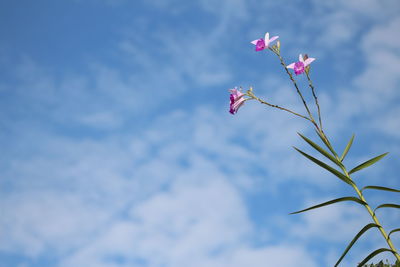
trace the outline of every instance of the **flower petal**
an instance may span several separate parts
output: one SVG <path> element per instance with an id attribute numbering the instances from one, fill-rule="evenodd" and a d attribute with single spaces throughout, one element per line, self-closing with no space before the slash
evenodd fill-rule
<path id="1" fill-rule="evenodd" d="M 267 43 L 269 40 L 269 34 L 268 31 L 265 35 L 265 37 L 264 39 Z"/>
<path id="2" fill-rule="evenodd" d="M 270 40 L 269 38 L 269 43 L 273 42 L 274 41 L 280 37 L 278 36 L 273 36 Z"/>
<path id="3" fill-rule="evenodd" d="M 251 42 L 251 43 L 255 45 L 256 45 L 259 39 L 257 39 Z"/>
<path id="4" fill-rule="evenodd" d="M 312 63 L 315 59 L 316 58 L 309 58 L 304 61 L 304 65 L 307 66 Z"/>
<path id="5" fill-rule="evenodd" d="M 245 98 L 243 97 L 244 95 L 243 93 L 235 88 L 236 89 L 230 89 L 229 91 L 231 92 L 230 97 L 230 107 L 229 111 L 231 114 L 235 114 L 242 105 L 244 104 Z"/>
<path id="6" fill-rule="evenodd" d="M 260 38 L 262 39 L 260 39 L 257 41 L 255 50 L 257 51 L 261 51 L 265 49 L 267 45 L 264 40 L 265 39 Z"/>
<path id="7" fill-rule="evenodd" d="M 285 68 L 295 69 L 294 68 L 295 63 L 292 63 Z"/>
<path id="8" fill-rule="evenodd" d="M 233 89 L 229 89 L 230 93 L 236 98 L 240 97 L 244 95 L 244 93 L 243 93 L 239 90 L 235 88 Z"/>
<path id="9" fill-rule="evenodd" d="M 302 55 L 300 53 L 299 55 L 299 61 L 304 63 L 304 60 Z"/>

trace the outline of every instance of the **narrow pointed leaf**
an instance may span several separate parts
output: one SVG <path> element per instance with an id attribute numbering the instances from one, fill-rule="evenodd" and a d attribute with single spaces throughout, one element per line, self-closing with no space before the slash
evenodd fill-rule
<path id="1" fill-rule="evenodd" d="M 325 202 L 308 208 L 298 211 L 290 213 L 291 214 L 296 214 L 304 212 L 310 210 L 333 204 L 339 202 L 349 201 L 353 201 L 358 203 L 362 205 L 364 205 L 368 204 L 358 198 L 354 197 L 343 197 L 341 198 L 340 198 Z"/>
<path id="2" fill-rule="evenodd" d="M 352 145 L 355 135 L 353 134 L 351 138 L 345 148 L 342 155 L 341 154 L 340 161 L 342 162 L 346 156 L 348 152 Z"/>
<path id="3" fill-rule="evenodd" d="M 317 131 L 316 132 L 317 134 L 323 142 L 328 148 L 332 153 L 333 155 L 337 156 L 337 155 L 330 143 Z"/>
<path id="4" fill-rule="evenodd" d="M 366 186 L 362 188 L 361 191 L 365 190 L 366 189 L 370 189 L 381 190 L 393 192 L 400 192 L 400 190 L 386 187 L 378 186 Z"/>
<path id="5" fill-rule="evenodd" d="M 393 230 L 389 232 L 388 236 L 389 238 L 391 234 L 396 232 L 400 232 L 400 228 L 396 228 L 398 229 L 393 229 Z"/>
<path id="6" fill-rule="evenodd" d="M 378 249 L 369 254 L 362 262 L 358 264 L 358 267 L 361 267 L 366 263 L 372 258 L 377 255 L 383 252 L 390 252 L 394 254 L 395 252 L 395 251 L 385 248 L 382 248 Z"/>
<path id="7" fill-rule="evenodd" d="M 353 183 L 350 179 L 340 172 L 334 168 L 319 160 L 309 155 L 295 147 L 294 147 L 298 152 L 318 165 L 327 170 L 345 182 L 351 185 Z"/>
<path id="8" fill-rule="evenodd" d="M 388 154 L 388 152 L 387 152 L 383 154 L 382 154 L 367 161 L 361 164 L 354 168 L 350 171 L 349 170 L 349 174 L 351 174 L 367 167 L 377 162 Z"/>
<path id="9" fill-rule="evenodd" d="M 345 250 L 337 262 L 336 261 L 335 267 L 337 267 L 344 257 L 354 244 L 362 235 L 363 234 L 368 230 L 373 227 L 375 227 L 379 228 L 380 226 L 376 224 L 372 223 L 371 223 L 362 228 L 361 230 L 353 239 L 346 248 Z"/>
<path id="10" fill-rule="evenodd" d="M 298 133 L 301 138 L 303 139 L 315 149 L 323 155 L 334 163 L 339 166 L 341 166 L 341 164 L 333 155 L 329 153 L 318 145 L 306 137 L 299 133 Z"/>
<path id="11" fill-rule="evenodd" d="M 385 203 L 387 204 L 382 204 L 375 208 L 374 213 L 377 209 L 384 208 L 399 208 L 400 210 L 400 206 L 399 204 Z"/>

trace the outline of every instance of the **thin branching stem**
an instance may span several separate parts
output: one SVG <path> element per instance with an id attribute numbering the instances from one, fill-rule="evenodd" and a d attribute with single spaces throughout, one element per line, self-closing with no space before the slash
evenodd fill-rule
<path id="1" fill-rule="evenodd" d="M 248 96 L 252 99 L 254 99 L 260 102 L 261 103 L 271 107 L 275 108 L 288 112 L 292 114 L 300 117 L 309 121 L 311 121 L 310 118 L 309 118 L 305 116 L 295 112 L 283 107 L 273 104 L 267 102 L 261 99 L 256 96 L 249 90 L 247 93 Z"/>
<path id="2" fill-rule="evenodd" d="M 289 71 L 283 59 L 280 54 L 279 46 L 275 47 L 276 46 L 268 48 L 277 55 L 280 60 L 281 65 L 283 66 L 294 86 L 303 103 L 304 106 L 308 114 L 308 117 L 279 106 L 277 105 L 271 104 L 261 99 L 254 95 L 251 88 L 247 91 L 246 95 L 250 98 L 246 99 L 247 100 L 254 99 L 265 105 L 285 111 L 309 121 L 313 124 L 319 134 L 330 149 L 337 161 L 341 162 L 339 157 L 333 148 L 329 140 L 326 135 L 322 129 L 322 123 L 320 107 L 318 101 L 315 91 L 315 89 L 312 83 L 309 73 L 309 69 L 306 70 L 306 74 L 308 81 L 309 86 L 312 92 L 318 112 L 318 118 L 319 126 L 313 117 L 301 92 L 293 76 Z M 340 164 L 340 167 L 344 175 L 351 181 L 351 185 L 357 194 L 360 200 L 364 202 L 364 205 L 375 224 L 379 226 L 378 228 L 397 260 L 400 262 L 400 255 L 394 245 L 390 238 L 379 221 L 375 213 L 369 205 L 364 196 L 362 192 L 357 186 L 350 176 L 347 170 L 343 164 Z"/>
<path id="3" fill-rule="evenodd" d="M 296 90 L 296 91 L 300 97 L 307 112 L 309 116 L 310 121 L 312 122 L 317 129 L 318 131 L 319 129 L 319 127 L 315 121 L 302 94 L 293 76 L 287 68 L 285 63 L 282 57 L 279 52 L 274 49 L 270 48 L 270 50 L 274 52 L 278 57 L 282 66 L 283 66 L 285 70 L 293 84 Z"/>
<path id="4" fill-rule="evenodd" d="M 316 106 L 317 106 L 318 116 L 319 123 L 321 131 L 322 132 L 323 132 L 322 121 L 320 108 L 317 95 L 316 96 L 315 89 L 311 80 L 309 73 L 309 69 L 305 71 L 308 81 L 309 87 L 311 88 L 312 94 L 314 98 Z"/>
<path id="5" fill-rule="evenodd" d="M 252 89 L 248 90 L 246 95 L 250 97 L 249 99 L 254 99 L 259 101 L 260 103 L 289 112 L 293 114 L 309 121 L 314 125 L 318 133 L 329 147 L 334 156 L 338 162 L 341 162 L 340 158 L 332 147 L 331 143 L 322 129 L 322 123 L 320 107 L 318 101 L 315 91 L 315 89 L 312 83 L 309 73 L 309 69 L 306 70 L 306 74 L 308 81 L 309 86 L 312 92 L 318 112 L 318 118 L 319 126 L 315 121 L 299 88 L 292 74 L 288 70 L 284 61 L 280 54 L 279 47 L 270 47 L 269 49 L 277 55 L 281 63 L 293 84 L 305 107 L 309 117 L 302 115 L 285 108 L 275 105 L 269 103 L 257 97 L 253 94 Z M 400 255 L 394 245 L 390 238 L 379 221 L 375 213 L 369 205 L 364 196 L 362 192 L 357 186 L 350 176 L 347 170 L 343 164 L 341 164 L 340 167 L 346 177 L 351 181 L 351 185 L 356 192 L 360 200 L 362 200 L 365 204 L 364 205 L 371 217 L 374 222 L 379 226 L 378 228 L 397 260 L 400 262 Z"/>

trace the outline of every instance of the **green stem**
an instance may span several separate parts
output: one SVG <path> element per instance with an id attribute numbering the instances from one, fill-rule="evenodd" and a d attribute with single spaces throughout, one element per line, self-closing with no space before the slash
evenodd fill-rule
<path id="1" fill-rule="evenodd" d="M 293 84 L 297 92 L 300 97 L 307 112 L 309 116 L 309 120 L 313 123 L 315 127 L 319 130 L 319 127 L 315 121 L 313 117 L 301 92 L 295 80 L 292 75 L 287 68 L 285 63 L 279 52 L 271 48 L 269 49 L 276 54 L 280 60 L 281 65 L 283 66 L 285 70 Z"/>
<path id="2" fill-rule="evenodd" d="M 322 122 L 320 108 L 318 101 L 318 99 L 316 95 L 314 86 L 313 85 L 309 75 L 309 70 L 310 69 L 306 70 L 306 75 L 308 80 L 309 86 L 311 89 L 313 97 L 314 97 L 315 103 L 317 107 L 318 112 L 318 116 L 321 132 L 323 132 L 322 127 Z"/>
<path id="3" fill-rule="evenodd" d="M 281 65 L 283 66 L 290 79 L 294 85 L 298 94 L 300 97 L 308 113 L 309 117 L 304 116 L 293 112 L 270 104 L 256 97 L 252 93 L 252 98 L 256 99 L 262 103 L 271 106 L 285 110 L 308 120 L 313 124 L 320 135 L 328 145 L 336 159 L 341 162 L 339 157 L 332 147 L 327 137 L 322 129 L 322 122 L 320 108 L 317 97 L 315 93 L 315 89 L 310 78 L 308 71 L 306 71 L 306 75 L 308 80 L 309 86 L 311 89 L 318 111 L 319 126 L 315 121 L 300 90 L 299 89 L 297 84 L 292 75 L 287 68 L 285 63 L 283 59 L 280 54 L 279 49 L 270 48 L 270 50 L 276 54 L 279 57 Z M 347 178 L 351 181 L 351 185 L 356 192 L 360 200 L 364 201 L 366 204 L 364 205 L 372 219 L 379 227 L 379 230 L 391 250 L 392 250 L 395 257 L 400 263 L 400 255 L 383 227 L 376 216 L 374 211 L 371 208 L 360 190 L 350 176 L 343 164 L 340 164 L 340 167 Z"/>
<path id="4" fill-rule="evenodd" d="M 392 242 L 390 238 L 376 216 L 374 211 L 371 208 L 363 195 L 361 191 L 354 182 L 347 171 L 344 165 L 342 164 L 341 163 L 341 168 L 347 178 L 348 178 L 352 181 L 351 185 L 356 192 L 359 198 L 367 204 L 364 205 L 374 222 L 379 226 L 379 230 L 384 238 L 389 247 L 393 252 L 394 250 L 394 255 L 399 262 L 400 262 L 400 255 Z M 325 134 L 321 131 L 319 131 L 319 132 L 324 139 L 330 144 L 328 139 Z M 334 153 L 334 155 L 339 162 L 340 162 L 340 160 L 336 153 Z"/>
<path id="5" fill-rule="evenodd" d="M 286 108 L 284 108 L 274 104 L 271 104 L 261 99 L 256 96 L 250 91 L 248 91 L 247 94 L 252 99 L 254 99 L 260 102 L 261 103 L 269 106 L 275 108 L 291 113 L 302 118 L 310 121 L 311 120 L 307 117 L 298 113 L 292 111 Z"/>

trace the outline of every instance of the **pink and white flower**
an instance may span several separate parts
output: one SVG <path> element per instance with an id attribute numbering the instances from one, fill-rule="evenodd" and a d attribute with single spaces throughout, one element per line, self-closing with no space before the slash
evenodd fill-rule
<path id="1" fill-rule="evenodd" d="M 236 89 L 232 89 L 228 90 L 232 93 L 230 93 L 230 108 L 229 112 L 232 114 L 235 114 L 238 110 L 244 103 L 245 100 L 244 95 L 243 93 L 235 88 Z"/>
<path id="2" fill-rule="evenodd" d="M 294 69 L 295 74 L 298 75 L 304 73 L 305 70 L 307 66 L 311 64 L 315 59 L 316 58 L 311 58 L 305 57 L 305 60 L 301 54 L 299 56 L 299 61 L 291 64 L 287 66 L 287 68 Z"/>
<path id="3" fill-rule="evenodd" d="M 269 33 L 267 32 L 264 39 L 261 38 L 250 42 L 256 46 L 255 49 L 256 51 L 260 51 L 265 49 L 269 47 L 269 44 L 273 42 L 274 41 L 280 37 L 278 36 L 274 36 L 271 38 L 269 38 Z"/>

